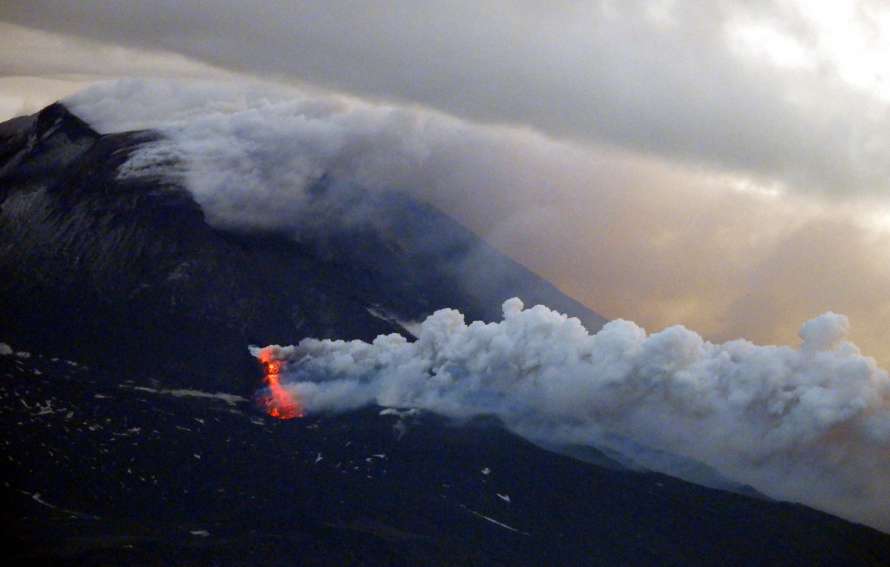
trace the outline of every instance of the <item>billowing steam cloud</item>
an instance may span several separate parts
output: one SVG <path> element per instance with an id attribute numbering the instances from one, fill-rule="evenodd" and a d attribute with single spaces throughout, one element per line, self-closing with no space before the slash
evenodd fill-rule
<path id="1" fill-rule="evenodd" d="M 460 311 L 440 309 L 423 323 L 414 343 L 398 335 L 378 336 L 373 343 L 307 339 L 292 347 L 267 346 L 262 353 L 288 362 L 283 379 L 311 412 L 346 410 L 369 404 L 418 407 L 458 418 L 495 413 L 513 430 L 537 442 L 607 445 L 617 440 L 701 461 L 733 480 L 751 485 L 772 497 L 804 503 L 890 531 L 890 376 L 845 339 L 849 326 L 846 317 L 829 312 L 802 325 L 800 348 L 759 346 L 742 339 L 714 345 L 680 325 L 649 335 L 634 323 L 618 319 L 591 336 L 578 321 L 541 306 L 525 309 L 520 299 L 504 302 L 502 322 L 466 324 Z"/>
<path id="2" fill-rule="evenodd" d="M 65 101 L 73 111 L 103 132 L 161 127 L 169 141 L 144 148 L 121 174 L 168 172 L 173 158 L 181 160 L 182 174 L 211 221 L 225 227 L 303 229 L 315 216 L 305 212 L 306 192 L 322 175 L 369 189 L 391 189 L 409 192 L 451 215 L 499 248 L 605 316 L 631 318 L 652 329 L 682 323 L 720 341 L 741 335 L 760 342 L 787 344 L 794 340 L 797 323 L 829 308 L 846 314 L 856 322 L 852 336 L 865 352 L 890 365 L 890 351 L 884 339 L 890 308 L 890 233 L 864 225 L 880 207 L 820 202 L 789 196 L 778 198 L 746 189 L 747 180 L 705 172 L 692 172 L 653 160 L 601 147 L 585 147 L 552 140 L 531 131 L 473 124 L 421 109 L 370 104 L 352 99 L 259 86 L 211 83 L 129 80 L 97 86 Z M 349 210 L 357 220 L 365 216 L 361 210 Z"/>
<path id="3" fill-rule="evenodd" d="M 437 163 L 430 163 L 430 155 L 441 155 L 461 138 L 473 137 L 480 143 L 491 146 L 495 140 L 479 140 L 479 133 L 454 119 L 385 106 L 373 106 L 340 97 L 314 97 L 264 86 L 231 87 L 213 83 L 182 84 L 181 82 L 131 80 L 102 84 L 66 101 L 73 110 L 95 127 L 105 132 L 147 128 L 161 128 L 168 138 L 142 147 L 120 170 L 121 176 L 167 174 L 175 164 L 212 224 L 230 228 L 255 229 L 299 229 L 313 218 L 307 212 L 308 190 L 324 177 L 370 190 L 398 189 L 428 185 L 420 182 L 420 173 L 437 169 Z M 354 220 L 362 220 L 364 211 L 350 211 Z"/>
<path id="4" fill-rule="evenodd" d="M 869 351 L 881 349 L 890 308 L 887 234 L 867 231 L 853 220 L 861 211 L 730 190 L 740 180 L 695 174 L 609 149 L 572 146 L 525 130 L 475 125 L 428 111 L 370 104 L 346 98 L 271 91 L 265 87 L 126 81 L 96 87 L 66 101 L 73 110 L 102 132 L 161 127 L 168 140 L 148 145 L 120 170 L 121 175 L 169 174 L 174 163 L 212 223 L 225 227 L 300 230 L 313 219 L 306 212 L 307 194 L 324 176 L 371 190 L 404 190 L 433 203 L 605 314 L 633 316 L 648 325 L 691 321 L 710 336 L 739 336 L 775 341 L 791 317 L 802 319 L 829 307 L 849 313 L 864 327 Z M 540 306 L 528 310 L 511 300 L 502 323 L 465 325 L 459 312 L 441 310 L 424 323 L 416 343 L 397 336 L 379 337 L 373 344 L 308 340 L 273 353 L 293 363 L 283 378 L 312 411 L 339 410 L 370 404 L 423 407 L 456 417 L 494 412 L 513 430 L 539 442 L 593 444 L 621 451 L 644 447 L 704 463 L 736 482 L 748 484 L 774 497 L 802 502 L 890 530 L 890 395 L 887 375 L 845 339 L 849 324 L 843 316 L 826 314 L 803 325 L 801 348 L 761 347 L 743 340 L 714 345 L 680 326 L 648 336 L 635 324 L 617 320 L 592 337 L 578 323 Z"/>

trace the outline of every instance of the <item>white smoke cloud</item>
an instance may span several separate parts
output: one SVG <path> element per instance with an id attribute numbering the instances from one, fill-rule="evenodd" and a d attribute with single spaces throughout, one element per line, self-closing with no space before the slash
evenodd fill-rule
<path id="1" fill-rule="evenodd" d="M 344 98 L 307 96 L 303 93 L 257 85 L 240 86 L 195 82 L 128 80 L 103 83 L 65 101 L 73 111 L 103 133 L 149 128 L 162 129 L 167 138 L 142 146 L 120 170 L 122 176 L 149 175 L 164 171 L 180 174 L 213 225 L 232 228 L 295 229 L 305 222 L 307 189 L 326 176 L 371 190 L 396 188 L 418 178 L 439 136 L 458 125 L 456 120 L 385 106 L 371 106 Z M 361 217 L 361 211 L 350 211 L 355 218 Z"/>
<path id="2" fill-rule="evenodd" d="M 404 191 L 434 205 L 525 265 L 605 316 L 630 318 L 654 329 L 681 322 L 713 338 L 745 337 L 762 342 L 793 342 L 798 322 L 830 308 L 847 314 L 857 323 L 852 335 L 865 351 L 890 364 L 890 351 L 883 339 L 890 306 L 886 290 L 890 285 L 890 231 L 867 228 L 862 220 L 883 209 L 873 203 L 863 207 L 736 190 L 745 180 L 679 169 L 655 160 L 603 148 L 583 147 L 551 139 L 529 130 L 478 125 L 418 108 L 376 104 L 345 97 L 261 84 L 158 80 L 126 80 L 98 85 L 64 101 L 73 111 L 103 133 L 160 127 L 168 140 L 142 148 L 121 171 L 124 176 L 170 171 L 173 161 L 210 221 L 223 227 L 295 230 L 311 225 L 315 216 L 305 210 L 305 191 L 323 175 L 366 188 Z M 340 221 L 367 220 L 367 212 L 356 208 Z M 486 278 L 483 264 L 473 277 Z"/>
<path id="3" fill-rule="evenodd" d="M 607 306 L 606 314 L 631 313 L 676 321 L 700 311 L 703 320 L 743 322 L 745 334 L 772 329 L 803 312 L 851 307 L 877 345 L 890 307 L 886 301 L 885 241 L 857 228 L 847 211 L 729 191 L 709 178 L 680 172 L 665 165 L 605 149 L 578 148 L 525 130 L 479 126 L 432 112 L 250 85 L 240 86 L 131 80 L 97 86 L 65 101 L 73 111 L 102 132 L 160 127 L 167 139 L 144 147 L 119 171 L 122 176 L 169 172 L 173 162 L 212 223 L 225 227 L 297 229 L 306 221 L 306 190 L 325 175 L 372 190 L 402 189 L 431 202 L 557 281 L 563 272 L 593 307 Z M 459 312 L 440 311 L 424 323 L 414 343 L 393 334 L 367 343 L 307 340 L 295 347 L 276 348 L 276 355 L 295 362 L 287 378 L 312 411 L 342 410 L 367 404 L 424 407 L 456 418 L 495 412 L 513 430 L 539 442 L 595 444 L 639 455 L 650 449 L 705 463 L 727 477 L 778 498 L 800 502 L 890 530 L 890 428 L 888 376 L 845 339 L 851 328 L 845 316 L 828 313 L 803 325 L 800 348 L 758 346 L 743 340 L 714 345 L 680 326 L 649 335 L 633 323 L 617 320 L 592 337 L 577 322 L 540 307 L 526 310 L 512 300 L 501 323 L 465 325 Z"/>
<path id="4" fill-rule="evenodd" d="M 440 309 L 424 321 L 414 343 L 396 334 L 377 337 L 373 342 L 306 339 L 295 346 L 266 346 L 273 356 L 286 361 L 283 383 L 313 412 L 342 411 L 369 404 L 421 408 L 457 418 L 488 414 L 498 415 L 509 428 L 534 441 L 549 444 L 611 445 L 619 451 L 635 445 L 703 462 L 734 481 L 750 485 L 774 498 L 800 502 L 890 531 L 890 376 L 845 339 L 850 324 L 844 316 L 829 312 L 802 325 L 800 348 L 755 345 L 743 339 L 714 345 L 681 325 L 650 334 L 632 322 L 617 319 L 592 336 L 578 321 L 539 305 L 527 310 L 516 297 L 504 303 L 502 322 L 466 324 L 460 311 Z M 627 441 L 614 447 L 615 438 Z"/>

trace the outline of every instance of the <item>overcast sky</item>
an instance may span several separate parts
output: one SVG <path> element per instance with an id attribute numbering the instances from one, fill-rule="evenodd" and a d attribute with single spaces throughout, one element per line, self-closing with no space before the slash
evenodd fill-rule
<path id="1" fill-rule="evenodd" d="M 450 115 L 474 127 L 507 127 L 522 147 L 544 144 L 578 167 L 558 172 L 551 163 L 538 169 L 548 194 L 526 188 L 515 195 L 501 187 L 491 199 L 515 203 L 467 210 L 444 198 L 439 204 L 507 251 L 608 316 L 624 316 L 654 327 L 680 321 L 720 338 L 744 334 L 754 339 L 792 342 L 800 321 L 831 308 L 851 315 L 856 339 L 884 361 L 890 360 L 884 322 L 890 314 L 888 259 L 890 152 L 890 11 L 884 1 L 755 0 L 749 1 L 506 1 L 272 2 L 153 0 L 135 3 L 94 0 L 6 0 L 0 10 L 0 118 L 31 112 L 98 79 L 136 76 L 195 77 L 242 81 L 248 77 Z M 477 211 L 499 211 L 502 221 L 493 230 Z M 493 174 L 487 182 L 522 181 Z M 522 215 L 521 208 L 532 203 L 538 213 Z"/>

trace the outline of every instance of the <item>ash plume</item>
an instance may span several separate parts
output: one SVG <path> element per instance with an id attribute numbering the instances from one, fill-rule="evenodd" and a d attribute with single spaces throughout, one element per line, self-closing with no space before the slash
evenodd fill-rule
<path id="1" fill-rule="evenodd" d="M 282 382 L 311 412 L 344 411 L 371 404 L 425 409 L 456 418 L 492 414 L 501 418 L 508 428 L 538 443 L 607 446 L 621 452 L 637 446 L 703 462 L 735 482 L 747 484 L 776 499 L 799 502 L 890 531 L 890 483 L 890 376 L 845 339 L 850 325 L 845 316 L 829 312 L 802 325 L 800 348 L 756 345 L 744 339 L 715 344 L 679 325 L 651 334 L 630 321 L 613 321 L 591 335 L 578 321 L 539 305 L 526 310 L 518 298 L 503 303 L 503 321 L 466 323 L 462 314 L 454 309 L 439 310 L 424 321 L 414 343 L 397 334 L 376 337 L 373 342 L 305 339 L 295 346 L 268 346 L 261 352 L 287 363 Z"/>
<path id="2" fill-rule="evenodd" d="M 890 351 L 883 338 L 890 306 L 885 290 L 890 286 L 890 233 L 868 225 L 875 206 L 820 202 L 791 196 L 779 198 L 734 188 L 745 180 L 709 172 L 694 172 L 605 147 L 588 147 L 548 138 L 530 130 L 472 123 L 420 108 L 370 103 L 346 97 L 255 84 L 133 79 L 97 85 L 64 101 L 69 108 L 101 133 L 156 127 L 165 134 L 164 140 L 145 146 L 121 170 L 121 175 L 178 174 L 213 224 L 229 229 L 299 232 L 318 229 L 319 212 L 309 206 L 311 190 L 322 179 L 375 192 L 402 191 L 447 213 L 498 249 L 551 281 L 568 294 L 609 318 L 629 318 L 653 329 L 681 323 L 719 341 L 741 336 L 760 342 L 791 344 L 798 323 L 830 308 L 856 321 L 852 336 L 865 352 L 890 365 Z M 376 211 L 354 205 L 348 191 L 341 191 L 337 225 L 376 222 Z M 469 287 L 484 285 L 486 264 L 466 268 Z"/>
<path id="3" fill-rule="evenodd" d="M 508 303 L 502 323 L 465 325 L 459 313 L 445 310 L 428 319 L 414 344 L 398 336 L 379 337 L 373 344 L 312 341 L 281 350 L 281 356 L 296 363 L 282 381 L 304 400 L 308 411 L 341 410 L 373 403 L 422 407 L 455 417 L 495 412 L 512 430 L 542 443 L 583 443 L 627 451 L 650 449 L 702 462 L 728 478 L 780 499 L 801 502 L 888 530 L 890 453 L 887 374 L 846 339 L 848 330 L 865 352 L 886 356 L 885 333 L 890 273 L 887 268 L 888 233 L 864 229 L 859 209 L 727 189 L 725 179 L 700 175 L 610 149 L 584 147 L 554 140 L 528 130 L 470 123 L 431 111 L 260 87 L 131 80 L 97 86 L 65 101 L 74 112 L 102 132 L 158 127 L 165 139 L 147 145 L 120 169 L 120 175 L 180 175 L 212 224 L 231 229 L 300 231 L 318 229 L 311 194 L 321 179 L 374 191 L 403 191 L 437 206 L 501 249 L 604 314 L 632 318 L 653 329 L 680 322 L 721 340 L 738 335 L 763 343 L 790 342 L 790 324 L 830 308 L 850 315 L 857 324 L 853 330 L 844 316 L 827 314 L 802 326 L 800 348 L 757 346 L 745 339 L 714 344 L 678 325 L 648 336 L 637 324 L 617 320 L 596 334 L 542 306 L 524 310 L 515 302 Z M 336 216 L 339 226 L 374 221 L 372 211 L 356 207 Z M 485 264 L 467 270 L 468 278 L 485 279 Z"/>

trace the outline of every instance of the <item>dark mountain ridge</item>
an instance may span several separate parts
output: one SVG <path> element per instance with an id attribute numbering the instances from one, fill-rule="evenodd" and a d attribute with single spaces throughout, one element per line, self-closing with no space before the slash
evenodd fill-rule
<path id="1" fill-rule="evenodd" d="M 175 175 L 120 176 L 119 169 L 141 145 L 158 140 L 160 133 L 147 131 L 100 135 L 57 103 L 36 114 L 0 125 L 0 340 L 14 347 L 0 349 L 0 412 L 5 532 L 10 562 L 23 564 L 306 565 L 540 565 L 544 564 L 807 565 L 885 564 L 890 552 L 889 535 L 799 506 L 708 489 L 662 475 L 624 470 L 594 452 L 587 463 L 535 447 L 487 417 L 460 424 L 408 409 L 367 408 L 348 413 L 280 422 L 260 413 L 250 398 L 259 383 L 259 368 L 247 351 L 248 344 L 293 343 L 305 336 L 370 339 L 380 333 L 407 332 L 403 325 L 442 307 L 458 307 L 472 319 L 497 319 L 502 300 L 515 295 L 577 316 L 593 331 L 603 320 L 527 270 L 491 249 L 454 221 L 406 195 L 369 193 L 322 176 L 314 186 L 307 224 L 292 232 L 246 232 L 214 228 Z M 356 207 L 369 211 L 367 221 L 343 226 L 340 219 Z"/>
<path id="2" fill-rule="evenodd" d="M 369 340 L 381 333 L 406 332 L 395 320 L 419 320 L 440 307 L 460 307 L 472 320 L 498 317 L 501 302 L 514 295 L 560 308 L 598 329 L 604 320 L 541 279 L 482 243 L 470 232 L 435 210 L 402 195 L 369 193 L 322 178 L 313 189 L 312 226 L 300 231 L 299 238 L 284 233 L 223 231 L 208 225 L 201 209 L 174 176 L 121 177 L 118 170 L 139 146 L 156 140 L 160 134 L 146 131 L 99 135 L 58 103 L 31 118 L 12 121 L 0 127 L 0 293 L 0 311 L 9 323 L 2 337 L 29 348 L 159 374 L 187 385 L 247 392 L 255 387 L 256 367 L 246 348 L 248 344 L 293 343 L 306 336 Z M 340 227 L 338 222 L 350 208 L 366 208 L 368 221 Z M 468 286 L 468 261 L 477 272 Z"/>
<path id="3" fill-rule="evenodd" d="M 458 424 L 424 412 L 375 408 L 282 422 L 257 413 L 249 400 L 145 387 L 121 378 L 117 371 L 88 367 L 31 353 L 31 357 L 0 356 L 0 441 L 10 459 L 0 462 L 4 480 L 6 534 L 14 538 L 6 553 L 11 564 L 142 565 L 802 565 L 885 565 L 890 549 L 890 536 L 804 507 L 704 488 L 662 475 L 599 467 L 546 451 L 506 431 L 495 419 L 481 418 Z"/>

